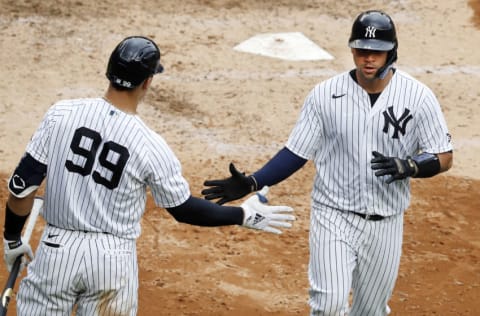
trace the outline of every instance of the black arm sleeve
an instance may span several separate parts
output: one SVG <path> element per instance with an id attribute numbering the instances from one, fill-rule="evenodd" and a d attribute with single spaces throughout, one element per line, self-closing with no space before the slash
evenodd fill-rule
<path id="1" fill-rule="evenodd" d="M 47 169 L 47 165 L 41 163 L 33 158 L 30 154 L 26 153 L 22 158 L 19 163 L 9 181 L 8 187 L 10 192 L 16 197 L 21 198 L 25 197 L 39 187 L 43 180 L 46 176 Z"/>
<path id="2" fill-rule="evenodd" d="M 308 160 L 298 156 L 288 149 L 285 147 L 282 149 L 259 170 L 252 175 L 255 179 L 257 184 L 257 190 L 261 189 L 264 185 L 271 186 L 280 182 L 287 178 L 298 170 L 305 165 Z"/>
<path id="3" fill-rule="evenodd" d="M 4 226 L 4 238 L 8 240 L 19 240 L 21 237 L 21 232 L 27 219 L 29 215 L 21 216 L 14 213 L 6 203 L 5 219 Z"/>
<path id="4" fill-rule="evenodd" d="M 190 196 L 184 203 L 176 207 L 166 209 L 178 222 L 199 226 L 211 226 L 242 225 L 244 213 L 242 207 L 226 206 L 222 206 L 203 199 Z"/>

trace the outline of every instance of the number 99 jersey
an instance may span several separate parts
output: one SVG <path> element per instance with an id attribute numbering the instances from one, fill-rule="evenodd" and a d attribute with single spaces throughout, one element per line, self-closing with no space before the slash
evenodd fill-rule
<path id="1" fill-rule="evenodd" d="M 127 238 L 137 238 L 140 233 L 140 221 L 145 209 L 147 187 L 149 187 L 157 205 L 166 208 L 181 205 L 190 195 L 190 190 L 187 182 L 182 175 L 179 161 L 162 137 L 153 131 L 136 115 L 122 112 L 102 98 L 88 99 L 62 100 L 52 106 L 49 110 L 27 146 L 26 152 L 38 162 L 47 166 L 44 217 L 48 224 L 65 229 L 108 233 Z"/>

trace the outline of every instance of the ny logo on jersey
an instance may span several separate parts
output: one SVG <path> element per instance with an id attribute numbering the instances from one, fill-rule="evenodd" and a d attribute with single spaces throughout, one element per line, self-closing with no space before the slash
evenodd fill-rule
<path id="1" fill-rule="evenodd" d="M 407 123 L 414 117 L 410 114 L 410 110 L 406 108 L 402 115 L 397 119 L 393 110 L 393 106 L 389 106 L 388 111 L 384 111 L 383 114 L 385 121 L 384 125 L 383 132 L 388 134 L 389 126 L 392 125 L 394 129 L 393 133 L 392 138 L 397 139 L 399 138 L 399 131 L 403 135 L 405 135 Z"/>
<path id="2" fill-rule="evenodd" d="M 367 28 L 366 26 L 365 38 L 375 38 L 375 36 L 376 28 L 373 26 L 368 26 Z"/>

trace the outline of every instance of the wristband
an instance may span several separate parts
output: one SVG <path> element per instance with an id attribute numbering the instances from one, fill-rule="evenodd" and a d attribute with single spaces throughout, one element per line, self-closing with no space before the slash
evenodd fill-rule
<path id="1" fill-rule="evenodd" d="M 248 178 L 252 180 L 251 187 L 251 192 L 254 192 L 258 190 L 258 185 L 257 181 L 253 175 L 250 175 Z"/>
<path id="2" fill-rule="evenodd" d="M 21 237 L 21 232 L 27 219 L 29 215 L 21 216 L 14 213 L 10 208 L 7 202 L 6 207 L 5 215 L 4 234 L 4 238 L 8 240 L 19 240 Z"/>
<path id="3" fill-rule="evenodd" d="M 411 177 L 416 177 L 419 172 L 419 169 L 416 163 L 413 158 L 409 156 L 406 160 L 409 166 L 412 173 Z"/>
<path id="4" fill-rule="evenodd" d="M 440 162 L 436 154 L 428 153 L 425 152 L 418 155 L 413 156 L 412 159 L 415 163 L 417 167 L 417 171 L 413 177 L 418 178 L 426 178 L 434 176 L 440 172 Z"/>

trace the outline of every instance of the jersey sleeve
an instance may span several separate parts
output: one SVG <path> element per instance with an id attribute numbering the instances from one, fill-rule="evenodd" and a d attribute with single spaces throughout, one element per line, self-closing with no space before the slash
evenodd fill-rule
<path id="1" fill-rule="evenodd" d="M 183 176 L 180 162 L 168 145 L 159 135 L 153 135 L 154 143 L 148 144 L 152 148 L 148 152 L 149 167 L 150 171 L 147 181 L 156 204 L 161 207 L 166 208 L 170 208 L 175 207 L 185 202 L 189 197 L 191 195 L 188 182 L 186 180 Z"/>
<path id="2" fill-rule="evenodd" d="M 438 100 L 430 89 L 426 88 L 426 94 L 419 108 L 419 122 L 417 127 L 419 135 L 419 146 L 421 151 L 432 153 L 441 153 L 453 150 L 450 133 L 449 133 L 447 125 Z"/>
<path id="3" fill-rule="evenodd" d="M 52 106 L 47 112 L 44 116 L 43 119 L 27 145 L 26 152 L 30 154 L 34 159 L 41 163 L 46 165 L 48 160 L 48 149 L 53 129 L 55 122 L 55 106 Z"/>
<path id="4" fill-rule="evenodd" d="M 298 119 L 292 131 L 286 144 L 286 147 L 295 154 L 302 158 L 309 160 L 313 158 L 315 150 L 319 148 L 319 144 L 322 128 L 322 124 L 320 118 L 320 114 L 317 103 L 315 101 L 315 89 L 313 89 L 306 98 Z"/>

